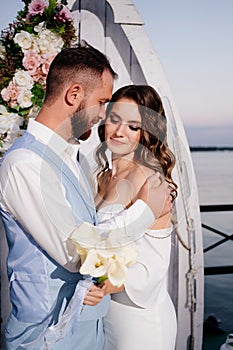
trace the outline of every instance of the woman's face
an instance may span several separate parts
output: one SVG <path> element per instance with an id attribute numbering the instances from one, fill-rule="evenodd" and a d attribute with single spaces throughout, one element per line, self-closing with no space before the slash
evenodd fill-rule
<path id="1" fill-rule="evenodd" d="M 138 105 L 132 99 L 122 98 L 113 103 L 111 111 L 106 119 L 105 130 L 105 138 L 107 145 L 109 149 L 113 154 L 122 155 L 128 155 L 134 152 L 138 145 L 140 139 L 141 133 L 141 127 L 142 123 L 141 116 L 138 109 Z"/>

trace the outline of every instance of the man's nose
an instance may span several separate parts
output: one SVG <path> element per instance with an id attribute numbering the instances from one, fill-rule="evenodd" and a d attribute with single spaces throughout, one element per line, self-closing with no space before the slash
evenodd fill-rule
<path id="1" fill-rule="evenodd" d="M 104 120 L 106 116 L 105 106 L 101 106 L 99 112 L 99 118 L 100 120 Z"/>

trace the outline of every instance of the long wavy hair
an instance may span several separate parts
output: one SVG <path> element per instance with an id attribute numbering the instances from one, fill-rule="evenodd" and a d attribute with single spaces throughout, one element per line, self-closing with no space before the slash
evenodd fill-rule
<path id="1" fill-rule="evenodd" d="M 119 89 L 114 93 L 110 102 L 107 107 L 106 114 L 106 119 L 107 119 L 112 109 L 114 102 L 118 102 L 120 99 L 125 98 L 134 101 L 138 106 L 142 121 L 140 140 L 134 155 L 134 159 L 135 161 L 152 169 L 156 172 L 160 172 L 161 174 L 170 185 L 171 189 L 171 194 L 174 200 L 177 195 L 177 186 L 172 177 L 172 171 L 175 165 L 175 156 L 169 148 L 167 142 L 167 121 L 161 99 L 156 91 L 151 86 L 145 85 L 128 85 Z M 104 183 L 111 173 L 111 171 L 106 153 L 107 147 L 105 140 L 105 120 L 100 123 L 98 128 L 98 132 L 101 143 L 98 147 L 96 153 L 96 159 L 99 171 L 97 175 L 98 189 L 102 187 Z"/>

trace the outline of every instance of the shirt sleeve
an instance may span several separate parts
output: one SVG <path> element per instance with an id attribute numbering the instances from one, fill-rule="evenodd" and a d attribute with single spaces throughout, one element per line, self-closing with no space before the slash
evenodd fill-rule
<path id="1" fill-rule="evenodd" d="M 152 225 L 155 219 L 153 214 L 151 210 L 147 204 L 142 200 L 138 199 L 132 206 L 127 209 L 122 209 L 120 212 L 116 213 L 109 219 L 101 222 L 98 226 L 99 231 L 112 231 L 116 230 L 122 236 L 128 237 L 130 241 L 132 240 L 134 241 L 140 238 L 144 234 L 145 230 Z"/>
<path id="2" fill-rule="evenodd" d="M 1 201 L 3 208 L 14 216 L 32 236 L 39 245 L 55 260 L 61 265 L 71 271 L 78 271 L 80 267 L 80 259 L 69 239 L 72 233 L 79 230 L 74 218 L 71 207 L 65 196 L 65 191 L 60 181 L 47 162 L 42 161 L 39 156 L 28 150 L 24 150 L 22 159 L 20 150 L 16 150 L 11 152 L 4 161 L 1 167 L 0 183 Z M 97 228 L 91 225 L 95 229 L 102 232 L 118 230 L 129 234 L 131 239 L 141 235 L 154 221 L 154 217 L 152 211 L 142 200 L 138 200 L 129 210 L 123 210 L 113 218 L 104 222 Z M 87 224 L 87 228 L 91 226 Z"/>
<path id="3" fill-rule="evenodd" d="M 65 197 L 64 191 L 58 178 L 46 162 L 42 162 L 40 157 L 27 150 L 24 150 L 23 159 L 19 160 L 19 153 L 15 150 L 6 158 L 1 166 L 0 187 L 1 185 L 1 204 L 5 210 L 18 220 L 26 230 L 47 253 L 60 264 L 71 271 L 78 271 L 79 267 L 79 256 L 75 254 L 71 247 L 67 246 L 67 239 L 76 226 L 75 220 L 72 213 L 71 207 Z"/>

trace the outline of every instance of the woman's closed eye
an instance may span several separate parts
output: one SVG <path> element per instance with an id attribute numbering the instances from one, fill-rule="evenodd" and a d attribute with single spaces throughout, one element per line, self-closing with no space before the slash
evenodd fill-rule
<path id="1" fill-rule="evenodd" d="M 141 130 L 141 123 L 135 121 L 125 122 L 122 119 L 122 118 L 117 115 L 113 114 L 110 114 L 109 117 L 110 123 L 115 124 L 113 125 L 122 124 L 127 125 L 130 130 L 133 131 L 137 132 L 137 131 Z"/>
<path id="2" fill-rule="evenodd" d="M 119 118 L 115 116 L 111 115 L 110 116 L 110 122 L 114 124 L 120 123 L 121 122 Z"/>
<path id="3" fill-rule="evenodd" d="M 128 125 L 130 129 L 130 130 L 134 131 L 138 131 L 141 130 L 141 127 L 132 125 Z"/>

